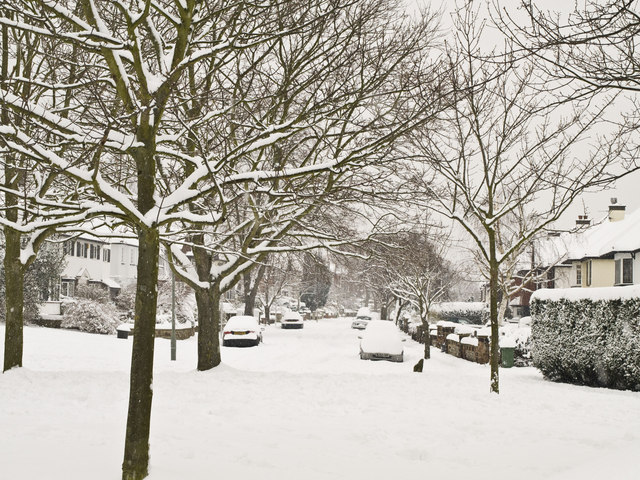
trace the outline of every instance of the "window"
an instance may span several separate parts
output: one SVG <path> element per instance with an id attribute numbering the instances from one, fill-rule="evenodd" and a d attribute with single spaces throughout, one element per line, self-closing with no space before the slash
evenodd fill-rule
<path id="1" fill-rule="evenodd" d="M 86 258 L 88 257 L 89 249 L 89 245 L 88 243 L 84 243 L 83 246 L 83 257 Z"/>
<path id="2" fill-rule="evenodd" d="M 80 242 L 76 242 L 76 256 L 81 257 L 82 255 L 82 245 Z"/>
<path id="3" fill-rule="evenodd" d="M 105 247 L 102 252 L 103 261 L 106 262 L 110 262 L 110 249 L 106 249 Z"/>
<path id="4" fill-rule="evenodd" d="M 63 247 L 63 254 L 73 256 L 75 247 L 75 242 L 71 240 L 68 240 L 64 242 Z"/>
<path id="5" fill-rule="evenodd" d="M 90 252 L 89 257 L 90 259 L 94 259 L 95 257 L 95 248 L 93 244 L 90 244 Z"/>
<path id="6" fill-rule="evenodd" d="M 576 267 L 576 285 L 581 286 L 582 284 L 582 266 L 581 264 L 577 264 Z"/>
<path id="7" fill-rule="evenodd" d="M 131 265 L 135 265 L 136 255 L 135 249 L 132 248 L 130 252 L 130 263 Z"/>
<path id="8" fill-rule="evenodd" d="M 623 283 L 626 284 L 632 284 L 633 282 L 633 259 L 631 258 L 627 258 L 623 259 Z"/>
<path id="9" fill-rule="evenodd" d="M 100 252 L 100 246 L 98 245 L 96 245 L 95 250 L 95 258 L 98 260 L 100 260 L 101 257 Z"/>
<path id="10" fill-rule="evenodd" d="M 615 260 L 615 284 L 618 285 L 633 284 L 633 258 L 625 258 L 621 259 Z"/>
<path id="11" fill-rule="evenodd" d="M 592 261 L 590 260 L 586 262 L 586 276 L 587 276 L 586 280 L 586 284 L 587 286 L 591 286 L 592 280 Z"/>
<path id="12" fill-rule="evenodd" d="M 61 294 L 68 297 L 72 297 L 74 296 L 74 292 L 75 282 L 72 280 L 62 280 L 61 283 Z"/>

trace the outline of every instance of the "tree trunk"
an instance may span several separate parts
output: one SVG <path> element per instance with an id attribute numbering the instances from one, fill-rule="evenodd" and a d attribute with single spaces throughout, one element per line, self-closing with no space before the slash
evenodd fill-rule
<path id="1" fill-rule="evenodd" d="M 267 304 L 265 306 L 265 325 L 268 325 L 270 322 L 270 306 L 271 305 Z"/>
<path id="2" fill-rule="evenodd" d="M 430 359 L 430 337 L 429 324 L 427 320 L 423 319 L 422 321 L 423 331 L 423 337 L 425 342 L 424 351 L 424 359 Z"/>
<path id="3" fill-rule="evenodd" d="M 490 391 L 494 393 L 499 393 L 499 361 L 500 357 L 499 342 L 498 307 L 499 277 L 498 262 L 496 254 L 496 235 L 494 231 L 489 231 L 489 246 L 490 296 L 489 300 L 490 306 L 491 337 L 490 352 L 490 364 L 491 374 Z"/>
<path id="4" fill-rule="evenodd" d="M 243 275 L 245 298 L 245 307 L 244 314 L 253 316 L 255 307 L 256 300 L 259 288 L 266 270 L 266 266 L 262 264 L 256 269 L 255 281 L 253 285 L 251 285 L 251 274 L 249 271 Z"/>
<path id="5" fill-rule="evenodd" d="M 244 311 L 244 315 L 253 315 L 254 306 L 255 302 L 255 297 L 252 298 L 251 277 L 250 272 L 243 273 L 243 283 Z"/>
<path id="6" fill-rule="evenodd" d="M 151 413 L 152 397 L 154 345 L 157 302 L 158 261 L 159 257 L 159 232 L 154 228 L 140 229 L 138 234 L 139 244 L 135 309 L 135 321 L 130 381 L 130 391 L 122 479 L 127 480 L 139 480 L 145 478 L 148 474 L 150 417 Z"/>
<path id="7" fill-rule="evenodd" d="M 5 279 L 5 335 L 3 372 L 15 367 L 21 367 L 23 359 L 23 331 L 24 279 L 25 269 L 20 261 L 21 249 L 21 233 L 6 227 L 4 228 L 5 244 L 4 269 Z M 5 191 L 4 200 L 5 213 L 7 220 L 14 222 L 18 221 L 18 197 L 9 191 L 19 186 L 23 176 L 23 170 L 16 168 L 17 160 L 9 155 L 5 155 L 4 162 L 4 181 L 3 186 L 9 190 Z M 9 32 L 7 27 L 2 25 L 2 57 L 0 63 L 0 79 L 4 85 L 9 78 Z M 12 124 L 8 108 L 3 107 L 0 112 L 2 124 Z M 12 14 L 8 12 L 9 18 L 13 18 Z"/>
<path id="8" fill-rule="evenodd" d="M 219 334 L 220 312 L 220 295 L 215 288 L 210 289 L 196 289 L 195 293 L 198 312 L 198 359 L 197 370 L 204 371 L 211 369 L 219 365 L 221 361 Z"/>
<path id="9" fill-rule="evenodd" d="M 5 227 L 5 255 L 4 259 L 5 279 L 5 317 L 6 323 L 5 328 L 4 361 L 3 372 L 15 367 L 22 367 L 23 355 L 23 318 L 24 296 L 24 279 L 25 269 L 20 260 L 21 246 L 21 234 Z"/>
<path id="10" fill-rule="evenodd" d="M 221 296 L 216 286 L 212 285 L 209 289 L 195 287 L 195 293 L 198 312 L 198 357 L 197 370 L 204 371 L 214 368 L 221 363 L 219 336 L 220 310 L 220 300 Z M 205 239 L 203 234 L 199 234 L 192 237 L 195 266 L 200 281 L 208 283 L 211 281 L 211 269 L 213 262 L 212 253 L 204 248 Z"/>

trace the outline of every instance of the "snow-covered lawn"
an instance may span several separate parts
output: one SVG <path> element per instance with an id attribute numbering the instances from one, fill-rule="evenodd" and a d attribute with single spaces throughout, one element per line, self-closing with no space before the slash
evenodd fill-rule
<path id="1" fill-rule="evenodd" d="M 207 373 L 196 372 L 196 338 L 178 342 L 177 362 L 170 362 L 169 340 L 157 339 L 151 438 L 150 480 L 247 479 L 310 480 L 431 479 L 435 478 L 462 479 L 640 479 L 640 394 L 549 383 L 533 368 L 501 370 L 501 395 L 489 395 L 489 369 L 433 351 L 422 375 L 411 371 L 423 347 L 408 339 L 403 364 L 358 360 L 358 337 L 347 318 L 306 322 L 303 330 L 282 330 L 275 326 L 267 327 L 264 344 L 254 348 L 223 348 L 223 365 Z M 8 479 L 119 479 L 124 441 L 131 339 L 31 327 L 25 329 L 24 367 L 0 376 L 0 477 Z"/>

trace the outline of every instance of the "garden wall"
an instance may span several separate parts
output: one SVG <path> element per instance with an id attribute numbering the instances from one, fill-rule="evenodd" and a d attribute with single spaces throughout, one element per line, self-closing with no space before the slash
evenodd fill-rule
<path id="1" fill-rule="evenodd" d="M 577 384 L 640 391 L 640 286 L 603 288 L 542 290 L 535 292 L 531 302 L 532 326 L 532 351 L 533 363 L 548 379 Z"/>

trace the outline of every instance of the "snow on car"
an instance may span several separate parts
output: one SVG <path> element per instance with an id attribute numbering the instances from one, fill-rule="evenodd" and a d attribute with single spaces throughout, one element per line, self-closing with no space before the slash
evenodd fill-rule
<path id="1" fill-rule="evenodd" d="M 259 326 L 257 318 L 252 316 L 231 316 L 223 329 L 223 346 L 257 346 L 262 340 L 262 334 L 263 328 Z"/>
<path id="2" fill-rule="evenodd" d="M 368 323 L 372 320 L 372 315 L 370 310 L 366 307 L 361 307 L 358 311 L 356 315 L 356 319 L 351 323 L 351 328 L 358 329 L 362 330 L 366 328 Z"/>
<path id="3" fill-rule="evenodd" d="M 290 328 L 292 329 L 296 328 L 299 329 L 303 328 L 304 324 L 302 316 L 298 312 L 290 311 L 283 315 L 283 317 L 281 320 L 281 328 L 286 329 Z"/>
<path id="4" fill-rule="evenodd" d="M 404 350 L 399 331 L 393 322 L 381 320 L 371 320 L 368 324 L 361 338 L 360 347 L 360 358 L 364 360 L 386 360 L 394 362 L 403 362 Z"/>

